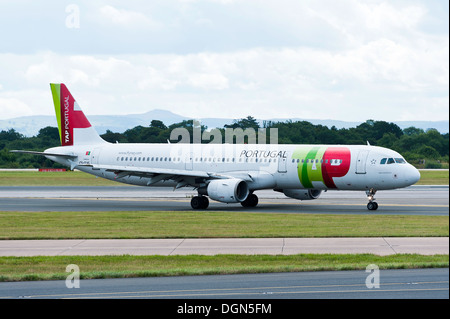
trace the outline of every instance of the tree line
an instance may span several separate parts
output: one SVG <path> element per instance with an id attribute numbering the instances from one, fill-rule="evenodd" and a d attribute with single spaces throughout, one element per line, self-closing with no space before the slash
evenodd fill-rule
<path id="1" fill-rule="evenodd" d="M 449 133 L 442 134 L 434 128 L 425 130 L 411 126 L 402 130 L 397 124 L 383 121 L 368 120 L 355 127 L 338 129 L 334 126 L 315 125 L 306 121 L 287 121 L 281 122 L 263 121 L 262 126 L 254 117 L 248 116 L 216 129 L 210 130 L 205 126 L 199 124 L 192 120 L 187 120 L 167 126 L 161 120 L 154 120 L 147 126 L 137 126 L 120 133 L 108 130 L 100 136 L 105 140 L 112 143 L 165 143 L 169 141 L 173 143 L 180 141 L 180 137 L 176 135 L 171 137 L 171 133 L 177 128 L 186 129 L 189 133 L 191 143 L 195 141 L 195 130 L 203 136 L 202 143 L 209 143 L 214 139 L 214 143 L 225 143 L 226 129 L 245 130 L 249 128 L 254 129 L 258 139 L 263 138 L 269 143 L 271 128 L 277 128 L 278 144 L 364 144 L 368 142 L 372 145 L 385 147 L 395 150 L 404 156 L 407 161 L 418 167 L 427 168 L 448 168 L 449 156 Z M 23 168 L 60 167 L 60 165 L 52 162 L 44 157 L 12 153 L 8 151 L 15 149 L 43 151 L 48 148 L 60 145 L 59 133 L 57 127 L 46 127 L 41 129 L 37 135 L 32 137 L 26 137 L 13 129 L 0 131 L 0 168 Z"/>

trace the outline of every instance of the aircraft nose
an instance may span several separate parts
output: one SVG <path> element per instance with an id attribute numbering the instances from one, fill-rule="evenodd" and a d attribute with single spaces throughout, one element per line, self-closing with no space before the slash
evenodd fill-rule
<path id="1" fill-rule="evenodd" d="M 408 170 L 408 182 L 412 185 L 416 183 L 420 180 L 421 175 L 420 172 L 413 166 L 411 164 Z"/>

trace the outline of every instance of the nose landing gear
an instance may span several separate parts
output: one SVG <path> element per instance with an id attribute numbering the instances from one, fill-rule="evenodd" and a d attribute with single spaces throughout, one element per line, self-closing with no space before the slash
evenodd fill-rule
<path id="1" fill-rule="evenodd" d="M 377 202 L 373 201 L 375 200 L 374 195 L 375 197 L 376 190 L 372 188 L 371 189 L 366 191 L 366 192 L 369 202 L 367 205 L 368 210 L 377 210 L 378 208 L 378 206 Z"/>

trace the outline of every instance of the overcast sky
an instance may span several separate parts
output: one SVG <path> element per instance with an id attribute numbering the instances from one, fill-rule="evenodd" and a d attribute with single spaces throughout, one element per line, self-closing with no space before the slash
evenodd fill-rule
<path id="1" fill-rule="evenodd" d="M 449 0 L 411 0 L 398 1 L 356 0 L 206 0 L 94 1 L 0 0 L 0 119 L 29 115 L 53 115 L 54 111 L 49 82 L 64 82 L 87 115 L 143 113 L 156 108 L 195 118 L 208 117 L 241 118 L 251 115 L 260 119 L 280 118 L 328 119 L 358 121 L 370 119 L 390 121 L 411 120 L 441 120 L 449 117 Z"/>

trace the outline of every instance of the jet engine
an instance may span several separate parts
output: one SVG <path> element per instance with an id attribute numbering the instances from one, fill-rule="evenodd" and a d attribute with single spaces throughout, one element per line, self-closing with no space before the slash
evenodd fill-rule
<path id="1" fill-rule="evenodd" d="M 302 200 L 311 200 L 319 198 L 322 192 L 322 190 L 312 189 L 284 189 L 283 192 L 285 195 L 291 198 Z"/>
<path id="2" fill-rule="evenodd" d="M 207 189 L 207 194 L 211 199 L 222 202 L 227 203 L 236 203 L 241 202 L 245 200 L 249 194 L 249 189 L 247 184 L 244 180 L 231 178 L 229 179 L 221 179 L 213 180 L 208 184 Z"/>

